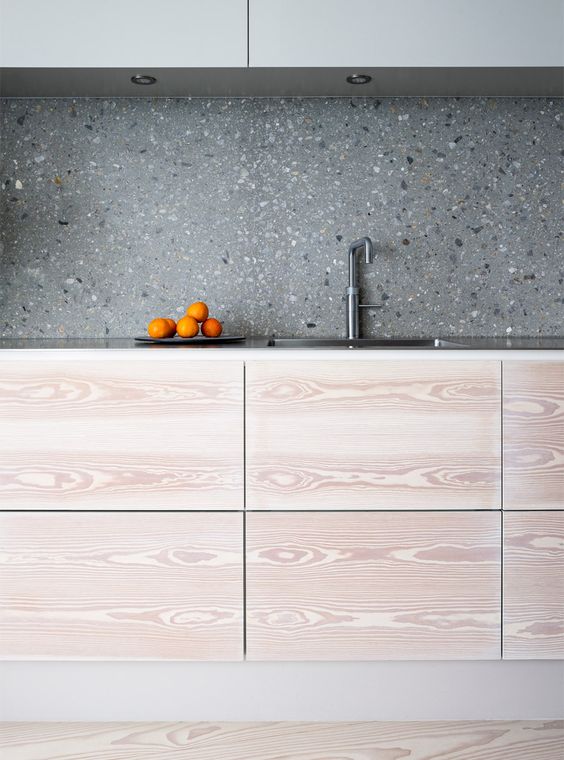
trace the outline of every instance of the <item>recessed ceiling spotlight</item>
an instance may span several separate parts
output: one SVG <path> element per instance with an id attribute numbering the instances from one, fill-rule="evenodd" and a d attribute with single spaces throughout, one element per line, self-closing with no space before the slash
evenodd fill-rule
<path id="1" fill-rule="evenodd" d="M 363 85 L 369 83 L 372 79 L 371 75 L 363 74 L 359 74 L 355 73 L 347 77 L 347 82 L 354 85 Z"/>
<path id="2" fill-rule="evenodd" d="M 133 84 L 142 85 L 152 85 L 156 83 L 157 79 L 150 75 L 133 75 L 130 80 Z"/>

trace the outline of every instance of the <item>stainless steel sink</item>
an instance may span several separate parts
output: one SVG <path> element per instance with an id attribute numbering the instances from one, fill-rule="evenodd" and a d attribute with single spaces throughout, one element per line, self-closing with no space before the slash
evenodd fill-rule
<path id="1" fill-rule="evenodd" d="M 308 348 L 312 349 L 335 348 L 451 348 L 464 348 L 464 344 L 438 338 L 424 339 L 400 339 L 344 338 L 271 338 L 268 343 L 269 347 L 286 348 Z"/>

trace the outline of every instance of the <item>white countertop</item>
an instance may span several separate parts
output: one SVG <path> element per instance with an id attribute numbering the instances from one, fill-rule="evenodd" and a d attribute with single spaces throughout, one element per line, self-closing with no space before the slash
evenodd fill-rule
<path id="1" fill-rule="evenodd" d="M 122 356 L 130 361 L 152 357 L 177 361 L 224 361 L 228 360 L 245 361 L 381 361 L 504 360 L 564 361 L 564 338 L 463 338 L 465 347 L 397 347 L 393 346 L 377 347 L 286 348 L 269 346 L 267 337 L 249 337 L 245 342 L 221 345 L 174 345 L 139 343 L 130 338 L 98 339 L 39 339 L 35 340 L 11 339 L 0 340 L 0 360 L 21 360 L 37 359 L 38 355 L 57 354 L 57 358 L 88 360 Z"/>

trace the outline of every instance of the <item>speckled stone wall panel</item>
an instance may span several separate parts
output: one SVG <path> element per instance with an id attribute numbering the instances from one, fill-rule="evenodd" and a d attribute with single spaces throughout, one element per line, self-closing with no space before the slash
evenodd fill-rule
<path id="1" fill-rule="evenodd" d="M 0 335 L 4 337 L 125 336 L 141 332 L 151 316 L 179 316 L 191 300 L 205 299 L 230 333 L 326 336 L 343 334 L 347 243 L 366 233 L 374 239 L 376 254 L 373 266 L 360 265 L 364 301 L 376 306 L 363 312 L 364 334 L 377 336 L 498 335 L 561 335 L 564 331 L 564 255 L 562 246 L 561 163 L 563 140 L 560 102 L 543 99 L 400 99 L 114 100 L 8 100 L 1 103 L 1 176 Z"/>

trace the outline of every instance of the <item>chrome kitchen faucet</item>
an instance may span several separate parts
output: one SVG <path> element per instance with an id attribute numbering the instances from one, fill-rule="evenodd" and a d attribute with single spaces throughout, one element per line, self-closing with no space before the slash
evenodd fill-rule
<path id="1" fill-rule="evenodd" d="M 360 338 L 360 308 L 372 307 L 375 305 L 369 304 L 360 304 L 359 300 L 359 290 L 357 277 L 356 254 L 362 249 L 364 249 L 365 255 L 365 263 L 372 263 L 373 259 L 373 245 L 370 237 L 364 237 L 351 243 L 348 252 L 348 263 L 349 267 L 348 278 L 348 286 L 346 292 L 346 338 L 351 339 Z"/>

